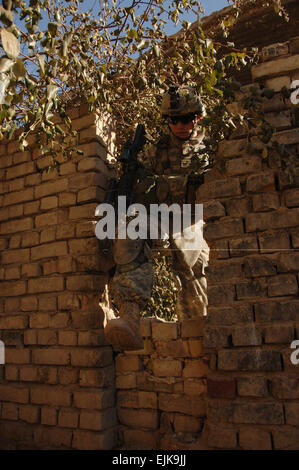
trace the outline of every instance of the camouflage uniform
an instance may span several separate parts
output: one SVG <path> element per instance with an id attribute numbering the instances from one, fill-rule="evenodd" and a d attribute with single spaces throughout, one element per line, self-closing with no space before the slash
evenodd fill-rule
<path id="1" fill-rule="evenodd" d="M 113 255 L 116 266 L 116 271 L 105 294 L 106 302 L 106 313 L 105 331 L 108 341 L 125 349 L 137 349 L 143 346 L 141 341 L 136 340 L 136 345 L 131 347 L 125 346 L 127 340 L 118 342 L 117 338 L 125 324 L 116 321 L 114 327 L 120 324 L 120 330 L 112 333 L 114 317 L 111 313 L 111 309 L 109 295 L 120 309 L 120 315 L 134 330 L 134 335 L 138 340 L 139 311 L 143 309 L 151 296 L 153 281 L 153 273 L 151 259 L 151 249 L 158 250 L 162 256 L 169 247 L 173 256 L 173 266 L 179 287 L 179 291 L 176 312 L 179 320 L 192 317 L 206 315 L 207 302 L 205 268 L 208 264 L 209 250 L 204 239 L 202 250 L 184 250 L 184 240 L 174 240 L 170 235 L 169 241 L 155 240 L 113 240 Z M 135 202 L 142 203 L 149 210 L 149 205 L 154 203 L 179 204 L 195 202 L 195 191 L 187 185 L 188 176 L 192 173 L 201 173 L 208 164 L 208 159 L 199 152 L 203 147 L 203 133 L 195 125 L 190 139 L 186 141 L 179 140 L 171 131 L 160 140 L 157 145 L 151 145 L 145 152 L 142 159 L 143 165 L 138 172 L 135 185 Z M 134 304 L 134 313 L 130 312 Z M 125 312 L 121 311 L 125 304 Z"/>

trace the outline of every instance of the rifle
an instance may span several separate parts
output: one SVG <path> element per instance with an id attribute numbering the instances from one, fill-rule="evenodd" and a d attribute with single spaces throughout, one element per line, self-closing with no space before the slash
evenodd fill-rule
<path id="1" fill-rule="evenodd" d="M 117 202 L 119 196 L 126 196 L 127 208 L 133 202 L 134 194 L 134 185 L 136 174 L 139 164 L 137 157 L 138 154 L 142 149 L 146 141 L 145 134 L 145 128 L 143 124 L 138 124 L 133 141 L 127 141 L 122 150 L 119 160 L 122 167 L 122 173 L 118 182 L 115 178 L 110 179 L 104 201 L 104 203 L 112 204 L 115 210 L 116 218 L 117 220 Z M 113 240 L 107 238 L 103 240 L 99 240 L 100 248 L 106 255 L 109 251 Z"/>

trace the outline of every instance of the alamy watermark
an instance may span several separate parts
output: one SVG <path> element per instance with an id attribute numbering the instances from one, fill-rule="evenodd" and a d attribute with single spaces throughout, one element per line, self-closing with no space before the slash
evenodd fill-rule
<path id="1" fill-rule="evenodd" d="M 299 340 L 294 340 L 293 342 L 292 340 L 291 346 L 290 344 L 291 349 L 295 349 L 295 351 L 293 351 L 290 357 L 290 360 L 293 365 L 298 365 L 299 363 Z"/>
<path id="2" fill-rule="evenodd" d="M 0 340 L 0 365 L 6 364 L 5 363 L 5 346 L 4 342 Z"/>
<path id="3" fill-rule="evenodd" d="M 102 218 L 97 223 L 95 229 L 96 237 L 101 240 L 107 239 L 124 239 L 128 238 L 132 240 L 141 239 L 161 240 L 169 239 L 170 235 L 174 240 L 184 239 L 184 249 L 199 250 L 202 248 L 203 235 L 203 204 L 183 204 L 182 207 L 178 204 L 174 203 L 169 206 L 165 203 L 157 204 L 150 204 L 149 208 L 149 212 L 144 205 L 137 203 L 133 203 L 127 208 L 126 196 L 119 196 L 117 199 L 117 208 L 108 203 L 99 204 L 96 209 L 95 215 Z"/>
<path id="4" fill-rule="evenodd" d="M 292 104 L 296 105 L 299 104 L 299 80 L 294 80 L 291 84 L 290 89 L 295 91 L 292 91 L 291 93 L 290 100 Z"/>

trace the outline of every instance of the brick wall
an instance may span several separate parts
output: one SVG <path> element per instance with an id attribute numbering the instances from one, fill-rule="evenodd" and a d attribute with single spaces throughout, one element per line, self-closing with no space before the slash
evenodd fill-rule
<path id="1" fill-rule="evenodd" d="M 105 163 L 106 151 L 100 133 L 103 129 L 83 105 L 71 111 L 73 129 L 79 132 L 73 143 L 84 155 L 75 154 L 71 160 L 64 161 L 59 154 L 60 171 L 46 172 L 51 158 L 42 156 L 33 136 L 28 150 L 19 153 L 17 142 L 8 142 L 0 145 L 0 244 L 1 256 L 0 279 L 0 338 L 5 344 L 5 366 L 0 366 L 0 448 L 5 449 L 65 448 L 70 449 L 110 449 L 115 443 L 116 422 L 114 384 L 114 365 L 111 347 L 105 342 L 102 325 L 103 319 L 98 306 L 98 300 L 105 281 L 99 257 L 93 222 L 95 207 L 103 198 L 110 169 Z"/>
<path id="2" fill-rule="evenodd" d="M 239 129 L 232 140 L 222 143 L 218 152 L 225 170 L 211 170 L 198 193 L 198 202 L 204 202 L 205 235 L 212 251 L 208 272 L 209 315 L 207 319 L 171 324 L 148 319 L 143 321 L 145 350 L 135 353 L 118 354 L 116 361 L 117 404 L 121 439 L 124 448 L 145 449 L 299 449 L 299 366 L 291 363 L 291 342 L 299 337 L 299 302 L 298 297 L 299 241 L 299 189 L 289 182 L 282 170 L 281 157 L 272 150 L 264 160 L 259 153 L 248 154 L 248 140 L 244 130 Z M 295 123 L 294 108 L 280 91 L 283 86 L 289 87 L 292 81 L 299 78 L 299 42 L 296 38 L 282 45 L 274 45 L 263 50 L 263 61 L 252 69 L 252 78 L 255 83 L 276 90 L 272 100 L 264 99 L 264 108 L 268 119 L 276 128 L 276 139 L 291 152 L 299 154 L 299 129 Z M 249 91 L 245 85 L 238 98 Z"/>

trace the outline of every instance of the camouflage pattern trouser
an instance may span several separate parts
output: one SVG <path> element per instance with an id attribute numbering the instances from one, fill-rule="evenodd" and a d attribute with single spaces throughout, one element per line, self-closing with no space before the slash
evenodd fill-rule
<path id="1" fill-rule="evenodd" d="M 113 250 L 113 254 L 116 265 L 116 271 L 110 285 L 110 292 L 116 305 L 120 306 L 123 302 L 130 301 L 136 302 L 142 311 L 151 297 L 153 282 L 152 255 L 148 242 L 144 240 L 120 240 L 118 239 L 114 241 Z M 173 256 L 173 269 L 179 286 L 179 290 L 176 311 L 179 321 L 188 318 L 199 316 L 205 316 L 207 313 L 207 287 L 205 275 L 205 269 L 208 264 L 209 250 L 207 243 L 203 240 L 201 250 L 188 250 L 184 249 L 184 241 L 179 241 L 170 239 L 170 249 Z M 162 257 L 165 254 L 169 254 L 169 249 L 161 246 L 162 241 L 154 242 L 153 243 L 153 249 L 157 249 L 157 244 Z"/>

